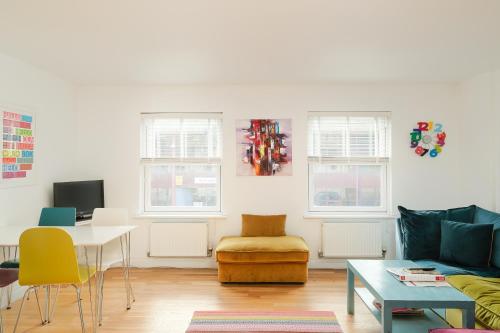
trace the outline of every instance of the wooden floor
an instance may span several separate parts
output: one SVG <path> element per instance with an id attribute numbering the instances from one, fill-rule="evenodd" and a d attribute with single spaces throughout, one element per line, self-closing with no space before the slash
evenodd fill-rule
<path id="1" fill-rule="evenodd" d="M 349 316 L 346 312 L 346 273 L 342 270 L 311 270 L 308 282 L 304 285 L 262 284 L 221 284 L 217 282 L 216 270 L 206 269 L 180 269 L 156 268 L 154 269 L 134 269 L 131 274 L 136 301 L 128 312 L 125 308 L 125 292 L 121 270 L 113 269 L 106 273 L 103 324 L 97 332 L 185 332 L 192 314 L 196 310 L 267 310 L 290 309 L 313 310 L 330 310 L 335 312 L 345 333 L 380 333 L 380 326 L 360 301 L 356 298 L 356 316 Z M 81 332 L 75 293 L 73 288 L 67 287 L 61 290 L 52 324 L 41 326 L 34 296 L 25 305 L 18 332 L 65 332 Z M 6 332 L 12 332 L 20 302 L 16 302 L 11 310 L 2 311 Z M 84 310 L 86 314 L 87 332 L 91 332 L 91 321 L 88 296 L 88 289 L 85 289 Z"/>

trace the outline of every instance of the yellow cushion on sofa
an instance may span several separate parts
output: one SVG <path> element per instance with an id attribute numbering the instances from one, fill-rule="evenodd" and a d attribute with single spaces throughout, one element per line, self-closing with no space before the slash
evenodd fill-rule
<path id="1" fill-rule="evenodd" d="M 497 330 L 500 330 L 500 278 L 485 278 L 477 276 L 467 275 L 456 275 L 447 277 L 447 280 L 451 285 L 476 301 L 476 308 L 475 310 L 476 320 L 486 327 Z"/>
<path id="2" fill-rule="evenodd" d="M 277 236 L 286 236 L 285 229 L 286 215 L 258 215 L 242 214 L 242 228 L 241 237 L 271 236 L 269 237 Z"/>
<path id="3" fill-rule="evenodd" d="M 269 237 L 240 237 L 231 236 L 227 237 L 223 237 L 216 248 L 216 256 L 218 262 L 231 263 L 265 263 L 288 262 L 307 262 L 309 257 L 309 250 L 305 242 L 301 237 L 293 236 Z"/>

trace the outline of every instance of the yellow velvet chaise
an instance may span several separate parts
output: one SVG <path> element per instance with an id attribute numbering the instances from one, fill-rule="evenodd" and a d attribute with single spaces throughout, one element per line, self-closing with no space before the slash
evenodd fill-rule
<path id="1" fill-rule="evenodd" d="M 220 282 L 286 282 L 303 283 L 307 281 L 309 252 L 307 245 L 301 237 L 293 236 L 287 236 L 284 231 L 286 215 L 259 216 L 255 215 L 242 215 L 242 236 L 228 236 L 221 239 L 216 249 L 216 257 L 218 265 L 218 278 Z"/>

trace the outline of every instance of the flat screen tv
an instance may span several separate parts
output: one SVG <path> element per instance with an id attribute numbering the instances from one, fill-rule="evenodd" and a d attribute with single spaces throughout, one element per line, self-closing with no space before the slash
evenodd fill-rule
<path id="1" fill-rule="evenodd" d="M 103 180 L 93 180 L 91 181 L 59 182 L 53 184 L 54 207 L 75 207 L 77 220 L 91 219 L 94 208 L 104 208 L 104 191 Z"/>

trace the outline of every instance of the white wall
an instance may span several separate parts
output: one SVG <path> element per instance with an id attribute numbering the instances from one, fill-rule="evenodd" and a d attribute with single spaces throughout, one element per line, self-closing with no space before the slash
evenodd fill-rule
<path id="1" fill-rule="evenodd" d="M 14 59 L 0 54 L 0 104 L 4 107 L 15 107 L 29 110 L 35 113 L 35 154 L 36 178 L 29 185 L 13 187 L 0 186 L 0 225 L 11 225 L 16 224 L 37 225 L 41 208 L 52 205 L 52 182 L 68 180 L 76 175 L 76 167 L 75 162 L 76 150 L 75 123 L 76 117 L 74 101 L 75 97 L 73 86 L 50 74 Z M 15 287 L 13 297 L 15 299 L 22 297 L 22 289 Z"/>
<path id="2" fill-rule="evenodd" d="M 303 236 L 309 245 L 312 257 L 311 267 L 330 267 L 335 262 L 317 258 L 320 241 L 320 221 L 303 218 L 307 205 L 306 117 L 309 110 L 327 110 L 340 107 L 380 107 L 393 111 L 393 206 L 399 204 L 418 209 L 452 207 L 463 201 L 459 195 L 459 124 L 456 85 L 397 85 L 263 86 L 174 86 L 152 87 L 81 87 L 77 92 L 78 126 L 78 162 L 82 179 L 104 178 L 106 202 L 109 207 L 127 207 L 132 215 L 137 214 L 139 198 L 139 112 L 224 112 L 224 136 L 222 202 L 227 219 L 211 221 L 211 241 L 214 246 L 222 235 L 240 234 L 240 213 L 288 213 L 287 233 Z M 294 175 L 290 177 L 237 177 L 235 173 L 235 120 L 249 117 L 293 118 Z M 442 122 L 448 135 L 443 154 L 436 159 L 420 158 L 409 148 L 409 133 L 419 120 L 432 120 Z M 142 226 L 133 236 L 133 256 L 135 264 L 150 265 L 195 266 L 200 267 L 214 266 L 213 259 L 148 259 L 148 224 L 151 220 L 137 218 L 134 222 Z M 392 224 L 389 228 L 387 238 L 391 238 Z M 392 242 L 386 246 L 393 252 Z"/>
<path id="3" fill-rule="evenodd" d="M 0 187 L 0 225 L 15 224 L 37 224 L 41 208 L 52 204 L 52 182 L 65 180 L 75 175 L 75 155 L 76 139 L 74 135 L 76 127 L 75 122 L 76 116 L 74 102 L 74 87 L 62 80 L 43 71 L 9 57 L 0 54 L 0 105 L 21 107 L 35 112 L 36 129 L 35 136 L 35 152 L 36 178 L 34 182 L 28 186 L 12 187 Z"/>
<path id="4" fill-rule="evenodd" d="M 461 136 L 460 147 L 461 152 L 460 171 L 461 185 L 460 190 L 463 202 L 473 202 L 487 209 L 500 210 L 500 87 L 500 71 L 482 74 L 459 84 L 461 110 L 460 125 Z"/>

